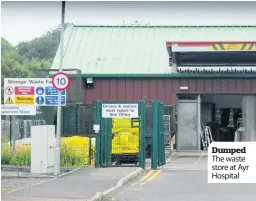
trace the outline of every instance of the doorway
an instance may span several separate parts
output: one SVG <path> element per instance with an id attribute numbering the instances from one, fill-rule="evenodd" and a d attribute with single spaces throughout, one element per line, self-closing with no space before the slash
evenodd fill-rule
<path id="1" fill-rule="evenodd" d="M 179 151 L 196 151 L 200 149 L 200 139 L 198 135 L 198 128 L 197 130 L 198 124 L 198 113 L 197 100 L 178 100 L 177 109 L 177 127 L 176 146 L 176 150 Z"/>

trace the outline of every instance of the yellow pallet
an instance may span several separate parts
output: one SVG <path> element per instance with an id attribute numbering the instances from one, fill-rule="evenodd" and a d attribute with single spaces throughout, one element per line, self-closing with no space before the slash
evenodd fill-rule
<path id="1" fill-rule="evenodd" d="M 112 127 L 115 128 L 131 128 L 131 122 L 127 122 L 129 123 L 126 122 L 124 123 L 118 123 L 112 124 Z"/>
<path id="2" fill-rule="evenodd" d="M 113 134 L 117 134 L 121 132 L 127 132 L 139 134 L 139 128 L 112 128 L 112 132 Z"/>
<path id="3" fill-rule="evenodd" d="M 129 118 L 113 118 L 112 120 L 113 124 L 116 123 L 127 123 L 131 122 L 131 119 Z"/>
<path id="4" fill-rule="evenodd" d="M 112 154 L 120 154 L 129 153 L 129 154 L 133 153 L 133 154 L 138 152 L 139 150 L 139 135 L 135 134 L 133 134 L 130 132 L 121 132 L 115 136 L 112 141 Z"/>

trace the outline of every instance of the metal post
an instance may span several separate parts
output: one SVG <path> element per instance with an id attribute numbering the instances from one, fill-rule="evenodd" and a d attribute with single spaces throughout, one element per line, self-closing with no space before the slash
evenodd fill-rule
<path id="1" fill-rule="evenodd" d="M 13 116 L 11 124 L 12 132 L 12 140 L 13 152 L 17 151 L 16 150 L 16 142 L 17 134 L 18 130 L 17 132 L 17 126 L 19 126 L 15 124 L 18 124 L 17 120 L 15 116 Z"/>
<path id="2" fill-rule="evenodd" d="M 7 120 L 9 120 L 9 136 L 10 146 L 12 147 L 13 146 L 12 141 L 13 134 L 12 133 L 12 116 L 7 116 Z"/>
<path id="3" fill-rule="evenodd" d="M 60 174 L 60 145 L 61 127 L 61 91 L 58 91 L 58 97 L 57 116 L 57 120 L 56 139 L 55 158 L 55 166 L 54 175 L 56 176 Z M 63 68 L 63 53 L 64 39 L 65 13 L 65 1 L 62 1 L 62 5 L 61 22 L 61 29 L 60 48 L 60 59 L 59 72 L 61 72 Z"/>
<path id="4" fill-rule="evenodd" d="M 101 131 L 98 133 L 96 133 L 96 154 L 95 167 L 98 168 L 100 167 L 102 162 L 101 159 L 101 151 L 102 153 L 101 146 Z M 101 106 L 102 106 L 101 102 L 97 101 L 96 104 L 96 124 L 100 125 L 100 129 L 102 129 L 101 126 L 102 126 L 101 121 L 102 116 L 101 111 Z"/>
<path id="5" fill-rule="evenodd" d="M 201 133 L 201 98 L 200 94 L 198 94 L 197 99 L 197 128 L 198 144 L 198 149 L 200 152 L 201 148 L 201 135 L 200 137 Z"/>
<path id="6" fill-rule="evenodd" d="M 159 103 L 156 101 L 152 101 L 152 121 L 153 119 L 152 126 L 152 140 L 151 138 L 152 145 L 151 154 L 152 152 L 151 159 L 151 169 L 155 170 L 157 169 L 158 159 L 158 151 L 159 147 L 158 146 L 158 142 L 159 122 L 158 111 L 159 113 Z"/>
<path id="7" fill-rule="evenodd" d="M 140 113 L 139 130 L 140 133 L 139 138 L 139 148 L 140 149 L 139 156 L 139 164 L 141 168 L 145 169 L 145 145 L 146 141 L 145 132 L 145 101 L 140 101 L 139 104 L 140 104 L 139 109 L 140 107 Z"/>

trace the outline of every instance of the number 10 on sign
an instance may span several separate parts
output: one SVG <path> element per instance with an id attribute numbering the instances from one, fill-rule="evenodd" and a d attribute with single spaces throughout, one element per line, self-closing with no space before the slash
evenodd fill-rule
<path id="1" fill-rule="evenodd" d="M 67 74 L 63 72 L 60 72 L 56 74 L 52 77 L 52 83 L 55 89 L 56 88 L 58 90 L 64 90 L 68 88 L 70 84 L 71 83 L 70 78 Z"/>

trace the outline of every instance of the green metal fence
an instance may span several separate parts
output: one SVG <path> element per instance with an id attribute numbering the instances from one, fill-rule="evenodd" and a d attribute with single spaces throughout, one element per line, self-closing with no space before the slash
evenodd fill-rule
<path id="1" fill-rule="evenodd" d="M 158 101 L 152 101 L 152 111 L 153 121 L 152 126 L 153 130 L 152 137 L 152 149 L 151 164 L 151 168 L 153 169 L 157 169 L 157 167 L 165 164 L 165 145 L 164 126 L 164 122 L 163 118 L 164 112 L 163 107 L 163 103 L 162 103 Z"/>
<path id="2" fill-rule="evenodd" d="M 143 168 L 145 168 L 145 117 L 145 101 L 135 102 L 102 102 L 98 101 L 96 104 L 96 122 L 100 127 L 100 131 L 98 135 L 96 135 L 96 167 L 104 167 L 126 165 L 131 164 L 136 166 L 138 165 Z M 102 104 L 138 104 L 138 111 L 139 117 L 135 118 L 113 118 L 111 117 L 107 118 L 103 117 Z"/>

